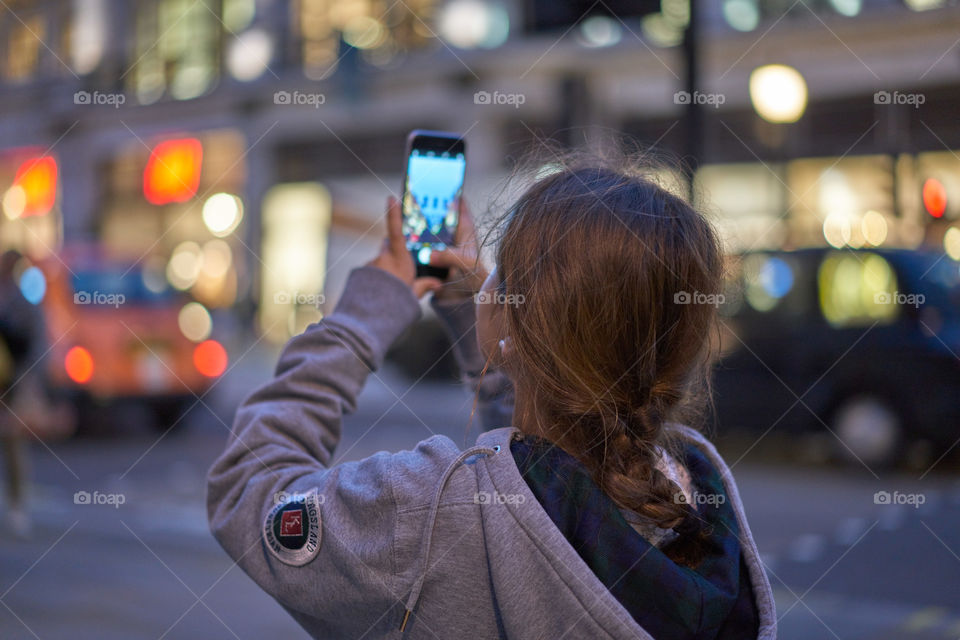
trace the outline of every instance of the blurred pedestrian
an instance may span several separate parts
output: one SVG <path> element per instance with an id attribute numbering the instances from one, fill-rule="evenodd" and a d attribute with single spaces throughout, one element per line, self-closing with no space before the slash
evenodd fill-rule
<path id="1" fill-rule="evenodd" d="M 21 537 L 29 534 L 31 523 L 26 501 L 28 469 L 28 440 L 30 429 L 26 413 L 36 413 L 33 407 L 20 408 L 43 401 L 35 392 L 42 379 L 43 367 L 40 362 L 46 350 L 45 324 L 40 307 L 33 304 L 24 297 L 16 277 L 18 266 L 23 257 L 17 250 L 8 250 L 0 256 L 0 358 L 5 363 L 0 368 L 0 446 L 2 450 L 6 508 L 5 519 L 10 530 Z"/>
<path id="2" fill-rule="evenodd" d="M 479 264 L 473 224 L 464 212 L 455 248 L 438 253 L 430 263 L 453 268 L 447 282 L 418 278 L 401 232 L 401 206 L 394 200 L 388 205 L 388 238 L 378 258 L 353 272 L 334 312 L 287 343 L 274 380 L 255 391 L 237 411 L 233 437 L 209 473 L 208 506 L 212 531 L 230 555 L 314 637 L 715 639 L 776 638 L 774 600 L 729 469 L 713 447 L 697 430 L 678 422 L 685 401 L 702 399 L 715 306 L 695 301 L 720 291 L 722 274 L 719 242 L 707 220 L 683 201 L 625 167 L 576 162 L 533 183 L 500 224 L 495 268 L 488 275 Z M 444 435 L 423 440 L 411 451 L 378 453 L 361 461 L 333 464 L 343 414 L 352 411 L 367 375 L 381 364 L 388 347 L 421 314 L 417 298 L 433 290 L 432 304 L 452 336 L 457 360 L 477 392 L 486 431 L 465 451 Z"/>

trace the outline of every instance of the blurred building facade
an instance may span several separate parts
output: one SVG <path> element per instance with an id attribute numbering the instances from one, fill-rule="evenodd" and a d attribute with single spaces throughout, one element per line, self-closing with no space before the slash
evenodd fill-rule
<path id="1" fill-rule="evenodd" d="M 715 215 L 730 251 L 805 246 L 934 246 L 960 261 L 960 10 L 945 0 L 808 1 L 708 0 L 700 3 L 699 89 L 684 93 L 682 34 L 689 18 L 689 0 L 596 4 L 462 0 L 120 0 L 8 1 L 0 16 L 0 195 L 0 245 L 40 255 L 74 244 L 94 244 L 107 255 L 142 264 L 147 278 L 184 291 L 211 309 L 233 309 L 273 339 L 282 340 L 330 307 L 350 268 L 372 257 L 380 241 L 385 197 L 400 190 L 405 136 L 414 127 L 466 132 L 468 143 L 467 197 L 483 212 L 520 155 L 549 139 L 568 145 L 607 139 L 612 132 L 636 143 L 681 155 L 686 147 L 684 117 L 689 102 L 699 103 L 704 131 L 692 197 Z M 796 87 L 752 84 L 754 70 L 775 63 L 797 70 L 805 83 L 794 122 L 772 122 L 760 115 L 764 99 L 776 109 Z M 666 175 L 668 183 L 687 194 L 678 176 Z"/>

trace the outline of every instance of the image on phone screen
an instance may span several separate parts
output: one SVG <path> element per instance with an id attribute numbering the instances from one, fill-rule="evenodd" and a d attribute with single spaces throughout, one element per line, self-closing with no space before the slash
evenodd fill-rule
<path id="1" fill-rule="evenodd" d="M 466 165 L 462 141 L 447 138 L 443 144 L 437 145 L 437 138 L 433 138 L 433 144 L 418 147 L 416 138 L 408 156 L 403 204 L 403 231 L 407 241 L 407 247 L 414 253 L 421 264 L 428 264 L 430 250 L 442 250 L 452 243 L 459 216 L 459 203 L 462 192 Z"/>

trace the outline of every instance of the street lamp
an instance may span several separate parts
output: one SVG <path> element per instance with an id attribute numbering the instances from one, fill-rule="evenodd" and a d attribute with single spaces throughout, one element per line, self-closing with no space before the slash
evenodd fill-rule
<path id="1" fill-rule="evenodd" d="M 749 85 L 750 98 L 755 109 L 762 118 L 773 123 L 795 123 L 803 114 L 807 105 L 808 93 L 806 83 L 802 75 L 794 68 L 780 64 L 769 64 L 757 68 L 750 74 Z"/>
<path id="2" fill-rule="evenodd" d="M 806 83 L 802 75 L 794 68 L 780 64 L 771 64 L 758 67 L 751 72 L 749 80 L 749 90 L 751 101 L 755 110 L 762 119 L 773 124 L 770 138 L 775 141 L 773 145 L 777 160 L 774 171 L 778 181 L 784 186 L 780 191 L 782 209 L 785 217 L 790 210 L 790 190 L 787 184 L 788 177 L 786 170 L 788 152 L 786 147 L 788 130 L 783 125 L 795 122 L 800 119 L 806 109 L 808 94 Z"/>

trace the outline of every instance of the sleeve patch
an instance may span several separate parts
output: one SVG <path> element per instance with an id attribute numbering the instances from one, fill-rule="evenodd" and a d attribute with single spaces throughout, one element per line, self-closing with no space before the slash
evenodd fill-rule
<path id="1" fill-rule="evenodd" d="M 262 536 L 270 552 L 283 563 L 294 566 L 302 566 L 311 561 L 319 553 L 321 538 L 320 502 L 315 489 L 305 494 L 294 494 L 284 495 L 268 513 L 263 523 Z"/>

